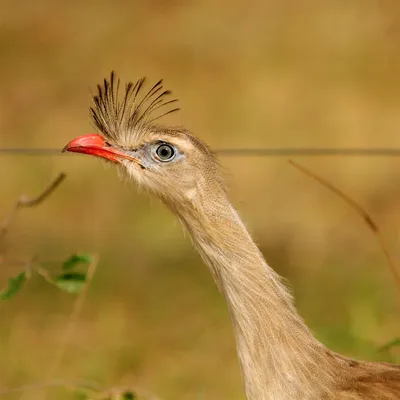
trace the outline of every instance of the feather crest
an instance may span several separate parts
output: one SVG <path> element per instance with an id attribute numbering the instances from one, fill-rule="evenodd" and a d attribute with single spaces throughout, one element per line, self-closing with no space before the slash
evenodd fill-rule
<path id="1" fill-rule="evenodd" d="M 172 92 L 168 90 L 164 90 L 162 79 L 156 83 L 146 92 L 144 92 L 145 78 L 139 79 L 136 83 L 128 82 L 125 86 L 125 91 L 121 101 L 119 97 L 120 89 L 120 80 L 112 70 L 109 80 L 104 79 L 103 85 L 97 85 L 97 94 L 93 95 L 94 106 L 90 108 L 90 112 L 93 123 L 99 130 L 103 134 L 110 140 L 118 142 L 128 138 L 132 140 L 138 139 L 141 133 L 145 132 L 151 125 L 156 120 L 166 115 L 179 110 L 179 108 L 170 107 L 172 104 L 177 102 L 177 99 L 168 99 Z"/>

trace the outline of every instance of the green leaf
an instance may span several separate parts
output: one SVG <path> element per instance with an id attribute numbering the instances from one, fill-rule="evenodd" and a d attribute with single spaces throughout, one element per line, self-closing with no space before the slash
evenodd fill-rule
<path id="1" fill-rule="evenodd" d="M 130 391 L 127 391 L 122 394 L 122 400 L 134 400 L 136 397 L 134 393 Z"/>
<path id="2" fill-rule="evenodd" d="M 75 255 L 71 255 L 68 259 L 63 262 L 62 267 L 65 270 L 74 269 L 77 265 L 82 264 L 88 264 L 92 263 L 92 256 L 89 254 L 73 254 Z"/>
<path id="3" fill-rule="evenodd" d="M 400 338 L 397 338 L 390 341 L 382 346 L 378 349 L 379 352 L 383 351 L 387 351 L 392 349 L 392 348 L 396 346 L 400 346 Z"/>
<path id="4" fill-rule="evenodd" d="M 86 274 L 78 272 L 71 272 L 67 273 L 63 273 L 57 276 L 54 282 L 60 289 L 66 292 L 71 293 L 80 293 L 82 290 L 86 282 Z"/>
<path id="5" fill-rule="evenodd" d="M 27 278 L 26 277 L 26 272 L 24 271 L 19 274 L 15 277 L 10 277 L 8 280 L 8 287 L 0 292 L 0 300 L 7 300 L 12 298 L 23 286 Z"/>

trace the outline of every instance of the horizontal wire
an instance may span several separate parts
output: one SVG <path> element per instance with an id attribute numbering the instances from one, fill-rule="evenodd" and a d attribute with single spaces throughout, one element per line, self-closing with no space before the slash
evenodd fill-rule
<path id="1" fill-rule="evenodd" d="M 239 148 L 235 149 L 218 149 L 214 152 L 222 156 L 235 157 L 235 156 L 248 157 L 264 157 L 287 156 L 400 156 L 400 148 L 262 148 L 258 149 L 252 148 Z M 0 148 L 0 156 L 15 155 L 53 156 L 62 155 L 61 149 L 55 148 Z"/>
<path id="2" fill-rule="evenodd" d="M 215 151 L 219 154 L 225 156 L 253 156 L 257 157 L 270 156 L 400 156 L 400 148 L 265 148 L 261 149 L 222 149 Z"/>

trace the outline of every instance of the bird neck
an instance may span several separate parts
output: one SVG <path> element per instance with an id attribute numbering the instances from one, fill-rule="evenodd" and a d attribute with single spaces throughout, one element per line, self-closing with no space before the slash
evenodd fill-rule
<path id="1" fill-rule="evenodd" d="M 321 370 L 329 376 L 329 368 L 322 365 L 329 362 L 329 353 L 312 335 L 294 308 L 291 296 L 273 269 L 268 266 L 237 213 L 226 197 L 215 198 L 211 207 L 208 202 L 199 202 L 195 208 L 183 207 L 175 211 L 189 232 L 196 247 L 209 268 L 219 289 L 227 301 L 236 337 L 238 353 L 248 399 L 275 399 L 296 399 L 304 395 L 307 388 L 313 393 L 330 380 L 330 376 L 322 377 Z"/>

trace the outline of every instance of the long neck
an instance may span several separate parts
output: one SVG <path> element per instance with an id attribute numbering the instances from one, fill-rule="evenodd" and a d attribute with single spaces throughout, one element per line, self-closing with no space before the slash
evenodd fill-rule
<path id="1" fill-rule="evenodd" d="M 268 266 L 237 213 L 223 193 L 210 203 L 209 195 L 206 202 L 199 201 L 195 210 L 186 211 L 190 208 L 174 209 L 189 232 L 196 247 L 208 266 L 221 292 L 227 301 L 236 337 L 238 353 L 243 375 L 248 399 L 267 400 L 317 398 L 313 395 L 328 393 L 331 382 L 331 372 L 329 365 L 332 358 L 329 353 L 312 335 L 294 308 L 291 297 L 277 274 Z"/>

